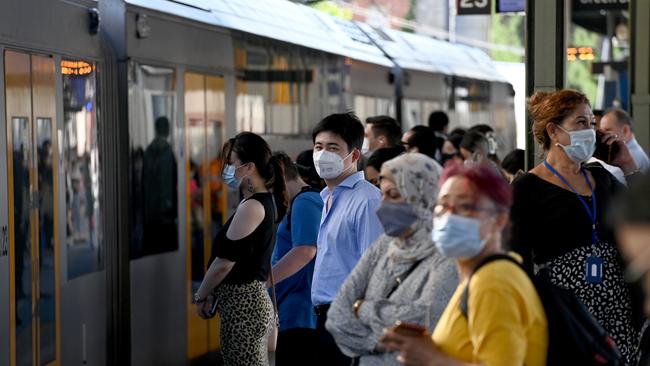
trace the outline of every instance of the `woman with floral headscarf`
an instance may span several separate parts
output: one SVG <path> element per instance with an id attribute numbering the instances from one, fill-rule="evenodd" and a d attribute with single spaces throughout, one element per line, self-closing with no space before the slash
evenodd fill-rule
<path id="1" fill-rule="evenodd" d="M 386 351 L 378 344 L 384 329 L 393 325 L 397 320 L 420 325 L 427 329 L 432 330 L 446 306 L 458 282 L 454 263 L 437 252 L 431 238 L 433 209 L 436 203 L 438 184 L 442 169 L 433 159 L 418 153 L 406 153 L 383 164 L 380 175 L 380 186 L 382 193 L 382 204 L 376 213 L 386 232 L 365 253 L 340 290 L 329 310 L 326 327 L 343 353 L 351 357 L 360 357 L 360 366 L 375 365 L 399 365 L 394 354 Z"/>

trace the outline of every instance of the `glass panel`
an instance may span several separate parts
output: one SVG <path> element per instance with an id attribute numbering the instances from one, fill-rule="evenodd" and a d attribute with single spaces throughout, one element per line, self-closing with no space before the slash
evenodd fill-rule
<path id="1" fill-rule="evenodd" d="M 38 232 L 40 253 L 39 258 L 39 289 L 40 347 L 40 364 L 44 365 L 55 360 L 56 331 L 55 326 L 55 295 L 54 216 L 54 207 L 52 136 L 52 122 L 50 118 L 40 118 L 36 117 L 36 134 L 39 202 L 39 228 Z"/>
<path id="2" fill-rule="evenodd" d="M 339 57 L 324 56 L 315 52 L 275 43 L 261 42 L 251 39 L 235 40 L 235 63 L 239 77 L 236 84 L 236 114 L 238 131 L 250 131 L 267 135 L 309 136 L 314 125 L 326 114 L 346 110 L 352 101 L 346 101 L 346 90 L 351 90 L 346 75 L 348 68 Z"/>
<path id="3" fill-rule="evenodd" d="M 63 142 L 66 202 L 66 242 L 68 279 L 103 269 L 103 244 L 100 211 L 100 189 L 99 160 L 96 109 L 96 78 L 94 65 L 81 61 L 72 61 L 62 60 L 64 112 L 64 138 Z M 79 65 L 79 70 L 71 72 L 65 68 Z"/>
<path id="4" fill-rule="evenodd" d="M 427 124 L 428 122 L 424 120 L 421 112 L 421 105 L 419 100 L 403 99 L 403 121 L 405 129 L 409 129 L 417 125 Z"/>
<path id="5" fill-rule="evenodd" d="M 178 246 L 178 222 L 177 159 L 175 145 L 176 106 L 175 75 L 174 69 L 140 65 L 132 63 L 129 81 L 129 98 L 131 150 L 130 199 L 132 211 L 131 223 L 132 227 L 131 258 L 137 258 L 148 255 L 177 250 Z"/>
<path id="6" fill-rule="evenodd" d="M 224 187 L 220 178 L 222 167 L 222 161 L 220 158 L 220 151 L 224 142 L 224 133 L 223 126 L 225 115 L 225 105 L 224 82 L 223 78 L 208 76 L 206 79 L 206 106 L 208 122 L 206 134 L 207 138 L 209 168 L 210 180 L 211 226 L 211 238 L 214 238 L 221 227 L 224 219 L 226 206 Z"/>
<path id="7" fill-rule="evenodd" d="M 31 246 L 30 223 L 31 198 L 30 191 L 30 164 L 31 150 L 29 122 L 27 117 L 12 117 L 12 128 L 13 154 L 12 158 L 13 170 L 13 189 L 15 256 L 16 338 L 16 365 L 32 365 L 32 288 L 33 276 L 31 264 L 32 251 Z"/>
<path id="8" fill-rule="evenodd" d="M 192 294 L 197 291 L 205 272 L 205 244 L 204 239 L 205 231 L 204 194 L 206 153 L 205 92 L 205 76 L 196 74 L 186 73 L 185 78 L 185 108 L 187 143 L 188 161 L 188 177 L 187 198 L 189 206 L 189 223 L 188 232 L 190 236 L 189 241 L 191 245 L 191 272 Z"/>

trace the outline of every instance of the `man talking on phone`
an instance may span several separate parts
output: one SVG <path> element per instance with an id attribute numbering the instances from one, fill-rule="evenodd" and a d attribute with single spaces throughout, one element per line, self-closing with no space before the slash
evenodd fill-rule
<path id="1" fill-rule="evenodd" d="M 606 112 L 602 118 L 600 124 L 600 129 L 608 133 L 616 135 L 620 139 L 624 141 L 630 152 L 634 161 L 641 172 L 646 173 L 650 170 L 650 160 L 647 154 L 639 144 L 634 135 L 631 118 L 627 112 L 619 108 L 615 108 Z"/>

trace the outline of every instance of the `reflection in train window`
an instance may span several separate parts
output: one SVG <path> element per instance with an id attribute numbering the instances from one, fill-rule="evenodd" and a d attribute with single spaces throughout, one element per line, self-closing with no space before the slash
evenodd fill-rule
<path id="1" fill-rule="evenodd" d="M 83 72 L 73 73 L 62 72 L 63 82 L 64 116 L 63 163 L 66 207 L 65 214 L 66 229 L 65 238 L 69 279 L 103 269 L 103 242 L 101 210 L 100 171 L 99 151 L 97 129 L 96 82 L 95 67 L 93 66 Z M 77 60 L 62 60 L 62 65 L 81 63 Z"/>
<path id="2" fill-rule="evenodd" d="M 178 246 L 178 186 L 176 144 L 180 142 L 175 138 L 176 111 L 175 70 L 171 69 L 131 63 L 129 75 L 129 120 L 131 165 L 130 170 L 131 236 L 131 259 L 148 255 L 177 250 Z"/>
<path id="3" fill-rule="evenodd" d="M 324 115 L 336 112 L 340 112 L 346 109 L 344 94 L 347 77 L 346 68 L 341 59 L 310 51 L 306 49 L 268 41 L 262 43 L 257 39 L 243 37 L 235 40 L 235 62 L 237 70 L 236 97 L 237 131 L 250 131 L 265 135 L 309 136 L 313 127 Z"/>

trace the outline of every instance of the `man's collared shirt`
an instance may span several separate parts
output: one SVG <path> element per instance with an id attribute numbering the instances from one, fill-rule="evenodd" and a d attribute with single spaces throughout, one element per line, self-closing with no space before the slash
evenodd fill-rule
<path id="1" fill-rule="evenodd" d="M 381 194 L 377 188 L 365 180 L 363 172 L 357 172 L 346 179 L 334 188 L 331 198 L 332 202 L 329 211 L 327 201 L 331 191 L 326 187 L 321 193 L 321 197 L 325 203 L 323 209 L 317 243 L 317 252 L 311 295 L 313 305 L 330 304 L 341 286 L 361 257 L 364 252 L 383 232 L 383 228 L 376 214 L 378 208 L 381 202 Z"/>
<path id="2" fill-rule="evenodd" d="M 634 137 L 626 144 L 639 170 L 644 173 L 650 171 L 650 160 L 648 156 L 641 146 L 638 143 Z"/>

